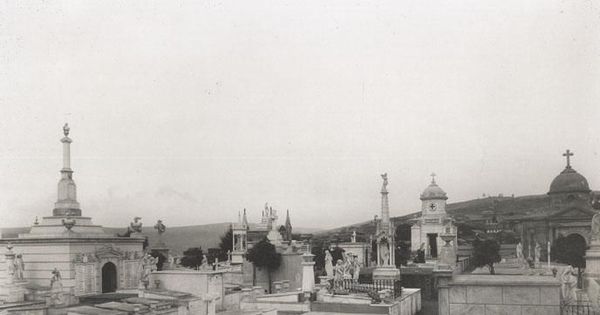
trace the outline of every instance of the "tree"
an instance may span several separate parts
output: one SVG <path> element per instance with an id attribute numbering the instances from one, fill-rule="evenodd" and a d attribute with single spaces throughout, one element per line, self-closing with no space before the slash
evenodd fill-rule
<path id="1" fill-rule="evenodd" d="M 164 263 L 165 263 L 167 259 L 161 252 L 156 250 L 152 250 L 150 253 L 151 256 L 157 258 L 158 256 L 157 270 L 159 271 L 163 270 Z"/>
<path id="2" fill-rule="evenodd" d="M 333 261 L 333 265 L 336 265 L 338 260 L 344 260 L 344 254 L 345 250 L 337 246 L 330 251 Z"/>
<path id="3" fill-rule="evenodd" d="M 190 267 L 195 269 L 197 270 L 199 266 L 201 266 L 203 258 L 203 252 L 201 247 L 194 247 L 192 248 L 188 248 L 188 249 L 184 251 L 183 256 L 184 255 L 181 260 L 181 265 L 186 267 Z"/>
<path id="4" fill-rule="evenodd" d="M 220 261 L 224 261 L 228 260 L 228 258 L 227 254 L 229 251 L 233 251 L 233 233 L 231 225 L 228 230 L 221 236 L 219 245 L 220 251 L 220 253 L 218 257 Z"/>
<path id="5" fill-rule="evenodd" d="M 266 269 L 268 278 L 268 287 L 269 294 L 271 291 L 271 273 L 279 268 L 281 261 L 281 254 L 277 253 L 274 245 L 266 238 L 265 238 L 254 245 L 248 252 L 246 256 L 247 260 L 253 263 L 253 267 L 263 268 Z"/>
<path id="6" fill-rule="evenodd" d="M 581 268 L 586 268 L 585 256 L 586 246 L 586 242 L 584 238 L 577 234 L 572 234 L 566 237 L 560 235 L 554 242 L 551 249 L 551 257 L 553 261 L 568 264 L 578 269 L 578 286 L 581 286 L 581 279 L 582 273 Z"/>
<path id="7" fill-rule="evenodd" d="M 473 243 L 473 263 L 475 267 L 479 267 L 488 266 L 491 275 L 495 274 L 494 263 L 500 262 L 501 258 L 499 253 L 500 249 L 500 244 L 494 239 L 484 239 L 486 240 L 475 239 Z"/>

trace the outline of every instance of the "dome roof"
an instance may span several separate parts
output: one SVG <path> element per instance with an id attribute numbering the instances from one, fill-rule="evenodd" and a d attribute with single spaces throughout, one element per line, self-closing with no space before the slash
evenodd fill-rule
<path id="1" fill-rule="evenodd" d="M 548 194 L 567 193 L 580 192 L 589 193 L 590 189 L 587 181 L 585 177 L 580 174 L 569 166 L 567 166 L 559 175 L 555 177 L 550 186 Z"/>
<path id="2" fill-rule="evenodd" d="M 421 195 L 420 199 L 422 200 L 441 199 L 445 200 L 448 199 L 446 193 L 434 182 L 436 181 L 432 181 L 430 185 L 425 189 Z"/>

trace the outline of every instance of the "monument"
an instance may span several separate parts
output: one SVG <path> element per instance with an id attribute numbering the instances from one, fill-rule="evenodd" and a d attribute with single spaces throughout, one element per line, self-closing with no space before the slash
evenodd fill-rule
<path id="1" fill-rule="evenodd" d="M 437 184 L 435 180 L 436 173 L 431 173 L 431 184 L 424 190 L 420 197 L 422 204 L 421 216 L 413 220 L 413 224 L 411 228 L 411 247 L 413 251 L 419 248 L 424 244 L 425 254 L 426 259 L 430 259 L 437 260 L 442 248 L 441 243 L 442 240 L 441 235 L 445 233 L 445 224 L 447 219 L 446 206 L 447 195 Z M 452 241 L 451 245 L 456 246 L 456 238 Z"/>
<path id="2" fill-rule="evenodd" d="M 243 263 L 244 259 L 247 249 L 247 238 L 248 228 L 249 228 L 247 219 L 246 208 L 243 211 L 243 218 L 238 214 L 238 222 L 232 225 L 232 234 L 233 250 L 231 253 L 231 264 L 235 264 L 238 265 Z"/>
<path id="3" fill-rule="evenodd" d="M 384 279 L 400 279 L 400 270 L 395 265 L 395 231 L 394 226 L 390 220 L 389 209 L 388 190 L 387 192 L 388 179 L 387 172 L 381 175 L 383 182 L 381 192 L 381 218 L 376 220 L 376 238 L 377 248 L 376 267 L 373 272 L 373 280 Z"/>
<path id="4" fill-rule="evenodd" d="M 60 172 L 61 176 L 58 186 L 58 196 L 51 215 L 35 221 L 28 233 L 19 234 L 16 238 L 0 238 L 0 243 L 5 247 L 10 244 L 4 254 L 14 258 L 21 267 L 14 268 L 18 277 L 41 290 L 48 290 L 51 285 L 55 292 L 57 287 L 50 277 L 40 275 L 41 270 L 55 270 L 61 274 L 61 291 L 66 295 L 60 299 L 66 306 L 76 300 L 77 296 L 136 288 L 139 280 L 138 265 L 143 249 L 144 237 L 121 237 L 106 233 L 102 227 L 93 223 L 91 218 L 82 215 L 82 211 L 76 195 L 76 188 L 71 167 L 70 146 L 73 140 L 69 137 L 70 129 L 66 123 L 63 129 L 64 136 L 61 140 L 63 155 L 63 166 Z M 5 278 L 0 286 L 9 285 L 11 280 Z M 12 256 L 13 247 L 18 256 Z"/>
<path id="5" fill-rule="evenodd" d="M 154 226 L 154 228 L 157 232 L 158 236 L 156 243 L 152 246 L 152 251 L 158 253 L 164 257 L 164 261 L 167 261 L 169 256 L 169 250 L 168 246 L 164 243 L 163 236 L 163 235 L 166 231 L 166 227 L 163 222 L 163 221 L 159 219 Z M 167 268 L 169 268 L 169 265 L 167 265 L 166 264 Z M 163 264 L 163 268 L 164 268 L 165 264 Z"/>

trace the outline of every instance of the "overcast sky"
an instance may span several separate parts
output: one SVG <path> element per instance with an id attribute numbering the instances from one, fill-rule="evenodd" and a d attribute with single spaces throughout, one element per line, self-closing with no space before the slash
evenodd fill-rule
<path id="1" fill-rule="evenodd" d="M 487 194 L 523 195 L 547 193 L 551 180 L 564 168 L 564 149 L 574 150 L 573 167 L 586 176 L 593 190 L 600 187 L 600 5 L 594 1 L 571 0 L 509 1 L 336 1 L 246 1 L 1 1 L 0 11 L 0 227 L 30 225 L 35 217 L 51 215 L 61 166 L 61 126 L 68 120 L 71 128 L 74 177 L 83 214 L 106 226 L 126 226 L 133 216 L 142 216 L 146 226 L 161 218 L 167 226 L 201 224 L 236 220 L 238 211 L 248 208 L 250 221 L 258 220 L 265 201 L 283 211 L 290 209 L 293 226 L 332 227 L 369 220 L 379 212 L 381 173 L 388 172 L 391 210 L 393 217 L 420 210 L 419 193 L 428 185 L 432 171 L 452 202 L 471 199 Z"/>

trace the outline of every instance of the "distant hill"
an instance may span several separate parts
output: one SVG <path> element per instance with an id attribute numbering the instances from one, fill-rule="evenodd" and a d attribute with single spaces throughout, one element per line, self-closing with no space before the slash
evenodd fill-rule
<path id="1" fill-rule="evenodd" d="M 203 225 L 185 226 L 167 227 L 166 231 L 163 235 L 163 240 L 175 255 L 181 254 L 188 248 L 201 246 L 205 251 L 207 248 L 218 247 L 220 241 L 220 237 L 226 232 L 231 223 L 216 223 Z M 2 237 L 7 238 L 17 237 L 18 233 L 27 233 L 30 227 L 19 227 L 15 228 L 2 228 Z M 150 245 L 156 244 L 158 235 L 152 226 L 143 226 L 143 235 L 148 236 Z M 111 234 L 124 233 L 127 228 L 104 227 L 105 232 Z M 301 233 L 311 233 L 319 230 L 311 228 L 294 228 L 294 232 Z"/>
<path id="2" fill-rule="evenodd" d="M 469 226 L 469 228 L 481 228 L 486 219 L 496 216 L 496 218 L 499 222 L 548 216 L 561 209 L 551 206 L 549 195 L 535 195 L 515 197 L 491 196 L 465 201 L 450 203 L 446 206 L 447 213 L 454 218 L 459 226 Z M 356 231 L 358 241 L 368 240 L 370 235 L 374 235 L 375 227 L 373 220 L 323 231 L 314 234 L 314 239 L 327 239 L 332 242 L 348 242 L 353 232 Z M 411 219 L 417 218 L 422 214 L 418 211 L 407 215 L 389 218 L 397 226 L 404 224 L 409 224 Z M 593 194 L 600 194 L 594 190 Z"/>

